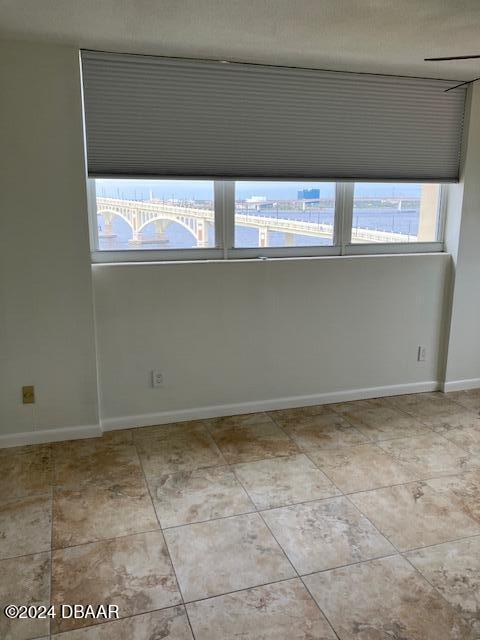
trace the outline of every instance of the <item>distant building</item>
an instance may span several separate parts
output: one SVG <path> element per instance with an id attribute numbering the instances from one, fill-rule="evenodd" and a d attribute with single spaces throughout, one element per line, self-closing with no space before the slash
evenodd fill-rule
<path id="1" fill-rule="evenodd" d="M 267 198 L 264 196 L 259 196 L 253 195 L 255 196 L 252 196 L 245 201 L 248 203 L 263 203 L 267 201 Z"/>
<path id="2" fill-rule="evenodd" d="M 318 200 L 320 197 L 320 189 L 318 188 L 306 188 L 298 190 L 297 195 L 297 196 L 299 200 Z"/>
<path id="3" fill-rule="evenodd" d="M 254 195 L 244 200 L 244 206 L 246 210 L 250 210 L 259 211 L 268 207 L 269 205 L 267 198 L 264 196 Z"/>

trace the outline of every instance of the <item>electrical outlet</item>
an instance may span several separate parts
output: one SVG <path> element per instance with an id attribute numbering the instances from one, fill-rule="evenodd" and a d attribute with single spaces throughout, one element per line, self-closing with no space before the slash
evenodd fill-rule
<path id="1" fill-rule="evenodd" d="M 164 382 L 164 377 L 163 373 L 157 370 L 153 370 L 151 374 L 151 380 L 153 389 L 154 388 L 158 388 L 163 386 Z"/>
<path id="2" fill-rule="evenodd" d="M 35 403 L 35 390 L 33 385 L 29 385 L 27 386 L 23 386 L 22 389 L 22 398 L 23 404 L 31 404 Z"/>
<path id="3" fill-rule="evenodd" d="M 418 362 L 422 362 L 426 361 L 426 347 L 424 346 L 419 346 L 418 349 L 417 358 Z"/>

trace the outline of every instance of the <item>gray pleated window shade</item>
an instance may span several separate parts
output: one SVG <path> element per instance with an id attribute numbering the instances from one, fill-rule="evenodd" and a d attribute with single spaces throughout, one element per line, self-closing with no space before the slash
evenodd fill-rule
<path id="1" fill-rule="evenodd" d="M 444 93 L 451 81 L 297 69 L 88 52 L 82 52 L 88 166 L 89 176 L 157 176 L 161 177 L 309 179 L 424 181 L 443 182 L 458 180 L 465 95 L 464 88 Z"/>

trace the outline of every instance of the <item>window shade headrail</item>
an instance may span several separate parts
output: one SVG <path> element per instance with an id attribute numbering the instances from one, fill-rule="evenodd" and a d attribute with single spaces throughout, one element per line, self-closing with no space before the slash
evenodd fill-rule
<path id="1" fill-rule="evenodd" d="M 349 73 L 242 64 L 199 61 L 83 51 L 82 55 L 88 170 L 90 177 L 131 177 L 144 176 L 213 178 L 408 181 L 450 182 L 458 180 L 466 89 L 461 88 L 445 93 L 452 82 L 441 80 Z"/>

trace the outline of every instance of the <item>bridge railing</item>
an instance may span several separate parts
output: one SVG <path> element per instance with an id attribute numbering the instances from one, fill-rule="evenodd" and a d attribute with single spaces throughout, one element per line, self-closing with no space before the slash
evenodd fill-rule
<path id="1" fill-rule="evenodd" d="M 215 214 L 212 209 L 204 209 L 186 205 L 168 204 L 160 201 L 152 202 L 119 199 L 113 198 L 97 197 L 97 210 L 107 209 L 120 213 L 133 221 L 133 216 L 138 216 L 141 220 L 143 226 L 150 220 L 158 219 L 158 214 L 163 213 L 174 216 L 201 219 L 208 222 L 214 222 Z M 288 218 L 236 213 L 235 218 L 235 223 L 242 226 L 257 228 L 266 228 L 273 231 L 288 232 L 300 235 L 333 237 L 334 225 L 326 223 L 316 223 Z M 352 229 L 352 241 L 363 242 L 388 243 L 399 243 L 411 241 L 412 236 L 399 233 L 356 227 Z"/>

